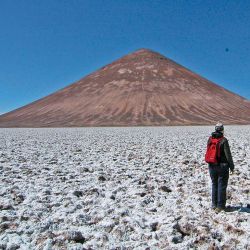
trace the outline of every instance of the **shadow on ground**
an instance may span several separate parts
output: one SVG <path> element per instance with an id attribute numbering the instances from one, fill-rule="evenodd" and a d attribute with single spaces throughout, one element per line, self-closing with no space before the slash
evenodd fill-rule
<path id="1" fill-rule="evenodd" d="M 236 211 L 244 213 L 250 213 L 250 205 L 245 206 L 247 207 L 239 206 L 228 206 L 225 211 L 226 212 L 234 212 Z"/>

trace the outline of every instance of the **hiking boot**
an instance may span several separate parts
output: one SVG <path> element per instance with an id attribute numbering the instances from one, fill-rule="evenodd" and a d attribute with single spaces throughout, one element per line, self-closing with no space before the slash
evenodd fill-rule
<path id="1" fill-rule="evenodd" d="M 217 207 L 216 206 L 212 206 L 211 208 L 212 210 L 216 210 Z"/>
<path id="2" fill-rule="evenodd" d="M 223 210 L 226 212 L 233 212 L 238 210 L 232 207 L 228 206 L 229 207 L 225 207 Z"/>
<path id="3" fill-rule="evenodd" d="M 226 209 L 222 208 L 217 207 L 215 210 L 216 213 L 219 213 L 225 210 Z"/>

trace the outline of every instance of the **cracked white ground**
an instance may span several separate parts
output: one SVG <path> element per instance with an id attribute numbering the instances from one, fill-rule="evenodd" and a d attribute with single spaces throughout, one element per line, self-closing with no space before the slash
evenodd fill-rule
<path id="1" fill-rule="evenodd" d="M 222 249 L 250 249 L 249 203 L 250 169 L 250 126 L 225 126 L 225 134 L 229 141 L 235 165 L 235 172 L 229 179 L 227 204 L 235 208 L 232 212 L 223 212 L 216 214 L 210 207 L 211 183 L 204 157 L 208 137 L 213 130 L 213 127 L 190 127 L 95 128 L 27 129 L 0 129 L 0 249 L 193 249 Z"/>

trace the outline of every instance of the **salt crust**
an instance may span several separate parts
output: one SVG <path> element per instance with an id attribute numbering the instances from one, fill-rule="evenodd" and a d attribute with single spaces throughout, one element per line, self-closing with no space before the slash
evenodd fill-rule
<path id="1" fill-rule="evenodd" d="M 250 126 L 226 126 L 226 134 L 231 147 L 236 169 L 234 174 L 230 176 L 228 191 L 228 205 L 232 206 L 232 212 L 223 212 L 216 214 L 210 207 L 210 193 L 211 185 L 207 167 L 203 160 L 207 139 L 213 127 L 158 127 L 114 128 L 26 129 L 0 129 L 0 249 L 145 249 L 149 247 L 153 249 L 249 249 L 250 235 L 249 211 L 250 157 Z"/>

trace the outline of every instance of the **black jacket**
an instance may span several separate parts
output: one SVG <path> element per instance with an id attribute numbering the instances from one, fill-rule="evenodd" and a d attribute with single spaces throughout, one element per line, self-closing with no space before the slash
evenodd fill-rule
<path id="1" fill-rule="evenodd" d="M 234 169 L 234 164 L 231 153 L 228 141 L 225 137 L 220 141 L 220 163 L 225 163 L 229 164 L 230 169 L 233 171 Z M 220 138 L 224 135 L 222 133 L 218 132 L 213 132 L 211 136 L 213 137 L 211 138 Z M 210 143 L 210 139 L 209 137 L 207 144 L 209 144 Z"/>

